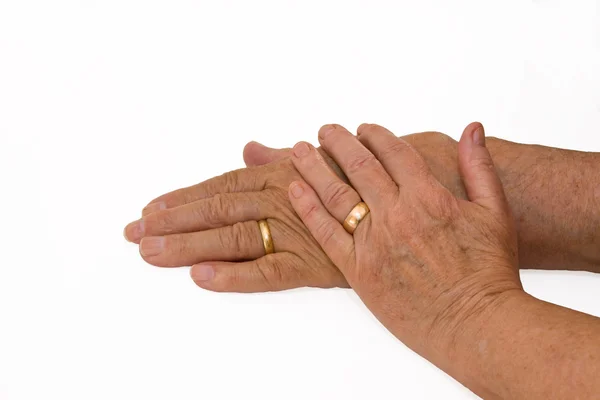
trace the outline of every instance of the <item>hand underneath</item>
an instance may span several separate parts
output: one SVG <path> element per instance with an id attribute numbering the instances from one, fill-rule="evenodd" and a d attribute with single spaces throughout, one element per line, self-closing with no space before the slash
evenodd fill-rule
<path id="1" fill-rule="evenodd" d="M 440 183 L 419 153 L 410 144 L 377 125 L 361 125 L 357 139 L 341 126 L 334 125 L 324 126 L 318 134 L 322 147 L 344 171 L 353 187 L 346 184 L 331 172 L 314 147 L 302 142 L 294 147 L 292 160 L 305 181 L 292 182 L 289 191 L 290 199 L 297 213 L 329 257 L 342 272 L 351 286 L 380 321 L 404 343 L 442 368 L 448 370 L 453 347 L 466 327 L 485 323 L 485 318 L 515 293 L 523 293 L 518 273 L 517 236 L 510 210 L 490 155 L 484 144 L 483 126 L 471 123 L 465 130 L 458 147 L 459 168 L 470 200 L 459 199 Z M 359 224 L 352 236 L 341 226 L 349 210 L 363 198 L 371 211 Z M 333 202 L 324 190 L 341 193 Z"/>
<path id="2" fill-rule="evenodd" d="M 139 244 L 141 257 L 150 264 L 163 267 L 176 267 L 192 265 L 191 274 L 195 282 L 203 288 L 215 291 L 248 292 L 275 291 L 307 286 L 327 288 L 348 286 L 343 276 L 323 252 L 291 207 L 287 194 L 288 187 L 291 182 L 300 178 L 290 159 L 283 159 L 269 164 L 229 172 L 196 185 L 171 192 L 156 198 L 142 212 L 142 218 L 127 225 L 123 234 L 130 241 Z M 257 220 L 268 220 L 275 247 L 275 253 L 266 256 Z"/>

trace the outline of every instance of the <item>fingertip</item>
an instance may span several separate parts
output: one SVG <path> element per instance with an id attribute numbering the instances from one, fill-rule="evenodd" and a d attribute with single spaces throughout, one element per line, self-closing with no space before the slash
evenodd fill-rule
<path id="1" fill-rule="evenodd" d="M 191 267 L 190 272 L 190 277 L 198 286 L 202 287 L 206 287 L 209 283 L 209 282 L 213 280 L 215 276 L 215 270 L 213 266 L 209 264 L 196 264 Z"/>
<path id="2" fill-rule="evenodd" d="M 485 133 L 484 128 L 485 127 L 481 126 L 474 130 L 474 131 L 472 135 L 472 139 L 474 144 L 481 147 L 485 147 Z"/>
<path id="3" fill-rule="evenodd" d="M 166 209 L 166 203 L 163 201 L 153 201 L 143 208 L 142 213 L 143 217 L 158 211 Z"/>
<path id="4" fill-rule="evenodd" d="M 475 121 L 477 122 L 473 122 L 466 126 L 461 137 L 461 142 L 467 142 L 470 144 L 476 144 L 475 140 L 475 135 L 479 133 L 480 131 L 484 136 L 484 129 L 483 125 L 479 122 Z"/>
<path id="5" fill-rule="evenodd" d="M 259 165 L 259 161 L 257 156 L 267 148 L 263 145 L 255 141 L 249 141 L 245 146 L 243 150 L 243 157 L 244 161 L 247 166 L 252 166 Z"/>
<path id="6" fill-rule="evenodd" d="M 309 153 L 311 149 L 311 145 L 308 143 L 303 141 L 299 141 L 293 148 L 293 153 L 296 158 L 301 158 L 309 154 Z"/>
<path id="7" fill-rule="evenodd" d="M 249 151 L 256 148 L 268 148 L 268 147 L 256 141 L 251 141 L 247 143 L 244 148 L 244 152 Z"/>
<path id="8" fill-rule="evenodd" d="M 325 140 L 329 134 L 335 130 L 339 125 L 335 124 L 326 124 L 321 127 L 318 132 L 318 136 L 320 140 Z"/>
<path id="9" fill-rule="evenodd" d="M 289 192 L 290 196 L 294 199 L 299 199 L 304 193 L 304 187 L 303 182 L 299 181 L 293 181 L 289 186 Z"/>
<path id="10" fill-rule="evenodd" d="M 362 123 L 357 129 L 357 136 L 359 136 L 365 132 L 372 124 L 368 123 Z"/>
<path id="11" fill-rule="evenodd" d="M 473 157 L 481 157 L 480 151 L 476 149 L 485 148 L 485 134 L 483 125 L 479 122 L 473 122 L 468 125 L 464 129 L 458 144 L 458 150 L 459 162 L 462 172 L 466 172 L 467 169 L 470 162 Z"/>
<path id="12" fill-rule="evenodd" d="M 145 221 L 142 219 L 129 223 L 123 230 L 123 235 L 127 241 L 138 244 L 145 234 Z"/>

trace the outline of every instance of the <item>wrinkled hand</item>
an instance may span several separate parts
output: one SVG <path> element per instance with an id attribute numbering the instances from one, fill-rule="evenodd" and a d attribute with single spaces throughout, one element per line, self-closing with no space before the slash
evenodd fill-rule
<path id="1" fill-rule="evenodd" d="M 475 123 L 466 128 L 458 147 L 459 168 L 470 200 L 459 199 L 440 183 L 421 156 L 411 145 L 378 125 L 361 125 L 357 139 L 342 127 L 335 125 L 324 126 L 318 134 L 323 149 L 331 156 L 346 174 L 352 187 L 333 175 L 314 147 L 302 142 L 294 147 L 292 160 L 304 179 L 290 185 L 290 199 L 294 208 L 328 256 L 342 272 L 351 286 L 380 321 L 405 344 L 432 361 L 442 365 L 447 360 L 438 356 L 450 352 L 454 342 L 464 327 L 476 320 L 478 324 L 513 293 L 522 292 L 518 271 L 517 234 L 509 206 L 485 142 L 482 125 Z M 341 226 L 348 211 L 363 198 L 371 211 L 359 224 L 352 236 Z M 333 202 L 329 194 L 333 191 L 340 194 Z"/>
<path id="2" fill-rule="evenodd" d="M 299 176 L 290 159 L 291 149 L 273 150 L 255 143 L 249 143 L 244 150 L 244 158 L 249 168 L 233 171 L 199 184 L 163 195 L 151 201 L 143 211 L 143 218 L 126 226 L 125 234 L 129 241 L 140 244 L 140 253 L 147 262 L 156 266 L 173 267 L 193 265 L 192 276 L 199 286 L 216 291 L 253 292 L 280 290 L 306 286 L 321 287 L 348 287 L 346 280 L 321 249 L 293 210 L 287 196 L 287 187 Z M 456 142 L 444 134 L 427 132 L 404 137 L 421 152 L 438 178 L 456 194 L 465 196 L 457 169 Z M 256 220 L 266 217 L 269 221 L 277 253 L 265 257 Z M 345 179 L 341 171 L 330 157 L 321 152 L 325 160 L 338 175 Z"/>
<path id="3" fill-rule="evenodd" d="M 142 218 L 129 224 L 125 229 L 125 236 L 129 240 L 140 245 L 140 253 L 144 260 L 153 265 L 165 267 L 193 266 L 191 272 L 192 277 L 199 286 L 213 291 L 259 292 L 282 290 L 306 286 L 329 288 L 334 287 L 348 287 L 344 277 L 323 252 L 293 210 L 287 196 L 288 185 L 300 177 L 290 159 L 283 159 L 269 164 L 233 171 L 193 186 L 162 195 L 151 202 L 142 212 Z M 263 219 L 268 221 L 275 247 L 275 253 L 266 256 L 257 221 Z"/>

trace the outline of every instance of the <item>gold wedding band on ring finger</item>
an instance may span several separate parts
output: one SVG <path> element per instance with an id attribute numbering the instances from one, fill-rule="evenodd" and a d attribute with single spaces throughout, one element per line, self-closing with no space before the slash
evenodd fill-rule
<path id="1" fill-rule="evenodd" d="M 265 251 L 265 255 L 274 253 L 274 245 L 273 240 L 269 226 L 267 220 L 259 220 L 258 223 Z"/>
<path id="2" fill-rule="evenodd" d="M 361 201 L 353 208 L 345 219 L 343 225 L 344 229 L 349 233 L 353 235 L 358 225 L 370 212 L 369 208 L 366 203 Z"/>

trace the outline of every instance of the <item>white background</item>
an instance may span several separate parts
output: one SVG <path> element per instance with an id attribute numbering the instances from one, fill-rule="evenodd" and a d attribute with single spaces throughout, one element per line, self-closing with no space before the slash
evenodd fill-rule
<path id="1" fill-rule="evenodd" d="M 354 130 L 360 122 L 378 122 L 401 134 L 436 129 L 457 138 L 466 124 L 477 119 L 485 124 L 488 134 L 522 142 L 600 151 L 600 5 L 598 1 L 251 1 L 50 1 L 0 0 L 0 157 L 2 224 L 0 238 L 0 399 L 324 399 L 473 398 L 471 393 L 397 342 L 375 321 L 351 291 L 302 289 L 282 293 L 250 295 L 209 293 L 196 287 L 185 269 L 160 269 L 144 264 L 135 246 L 125 242 L 121 235 L 125 223 L 138 218 L 142 207 L 156 195 L 243 166 L 241 152 L 246 141 L 257 140 L 272 146 L 290 146 L 302 138 L 316 143 L 316 131 L 323 123 L 338 122 Z M 538 297 L 600 316 L 600 277 L 585 273 L 523 272 L 524 287 Z"/>

